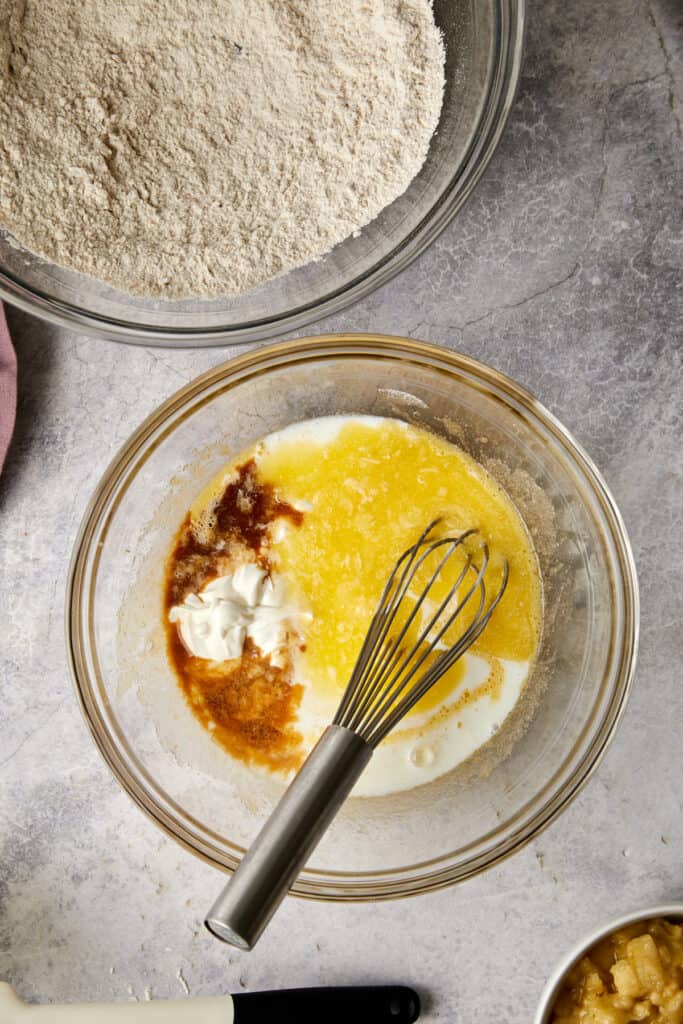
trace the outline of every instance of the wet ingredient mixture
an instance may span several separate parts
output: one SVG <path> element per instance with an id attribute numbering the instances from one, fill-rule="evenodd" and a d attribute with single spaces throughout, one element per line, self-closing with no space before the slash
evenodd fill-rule
<path id="1" fill-rule="evenodd" d="M 166 610 L 170 658 L 189 704 L 217 741 L 241 760 L 285 775 L 297 768 L 333 715 L 351 672 L 381 590 L 396 559 L 432 519 L 444 514 L 451 533 L 477 526 L 493 551 L 488 583 L 495 587 L 504 557 L 510 562 L 510 584 L 481 639 L 426 695 L 378 749 L 355 790 L 358 795 L 374 795 L 408 789 L 442 775 L 470 757 L 497 732 L 521 696 L 534 663 L 541 633 L 542 593 L 536 557 L 524 524 L 509 498 L 483 468 L 456 447 L 426 431 L 389 418 L 344 416 L 305 421 L 263 439 L 225 468 L 193 504 L 168 564 Z"/>

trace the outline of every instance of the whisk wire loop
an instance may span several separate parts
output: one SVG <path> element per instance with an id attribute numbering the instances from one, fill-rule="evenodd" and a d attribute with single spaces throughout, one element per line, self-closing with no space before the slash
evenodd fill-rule
<path id="1" fill-rule="evenodd" d="M 365 704 L 368 711 L 368 718 L 364 725 L 363 735 L 373 732 L 374 728 L 380 723 L 390 708 L 403 708 L 403 703 L 398 700 L 415 677 L 423 664 L 437 649 L 444 635 L 450 628 L 478 588 L 482 590 L 478 609 L 474 616 L 480 615 L 485 599 L 485 589 L 482 582 L 488 561 L 486 549 L 484 549 L 485 558 L 472 585 L 439 629 L 435 636 L 429 635 L 432 627 L 455 596 L 467 573 L 472 567 L 472 557 L 468 555 L 464 567 L 454 585 L 421 635 L 408 652 L 401 652 L 404 656 L 401 664 L 393 676 L 385 685 L 382 700 L 378 706 L 373 706 L 373 700 L 366 697 Z M 412 662 L 416 656 L 418 661 Z"/>
<path id="2" fill-rule="evenodd" d="M 376 746 L 419 701 L 431 688 L 455 663 L 478 638 L 486 627 L 506 588 L 509 576 L 509 567 L 506 561 L 503 568 L 503 576 L 499 588 L 484 614 L 474 619 L 456 644 L 449 648 L 437 659 L 403 701 L 396 705 L 381 723 L 371 731 L 364 734 L 366 740 L 372 747 Z M 485 586 L 482 581 L 481 590 L 480 611 L 485 603 Z"/>
<path id="3" fill-rule="evenodd" d="M 402 644 L 412 625 L 447 563 L 456 549 L 464 543 L 465 535 L 457 538 L 449 537 L 429 542 L 421 541 L 425 549 L 417 560 L 412 559 L 398 586 L 392 595 L 387 609 L 380 615 L 383 625 L 378 642 L 369 661 L 364 667 L 364 676 L 361 671 L 354 671 L 352 679 L 356 685 L 362 676 L 363 680 L 359 693 L 364 708 L 374 705 L 376 696 L 381 693 L 388 697 L 396 680 L 404 673 L 408 660 Z M 449 549 L 444 553 L 396 636 L 384 648 L 382 645 L 415 578 L 429 556 L 445 545 Z M 426 626 L 421 627 L 421 632 L 413 647 L 413 652 L 422 649 L 435 623 L 453 597 L 465 576 L 471 560 L 467 555 L 466 564 L 458 579 L 441 603 Z"/>
<path id="4" fill-rule="evenodd" d="M 509 576 L 509 565 L 504 561 L 502 579 L 493 598 L 487 601 L 486 575 L 490 562 L 488 545 L 482 542 L 478 559 L 465 544 L 479 532 L 472 528 L 457 536 L 434 537 L 433 531 L 443 520 L 437 518 L 425 528 L 415 543 L 401 555 L 384 587 L 350 680 L 333 722 L 352 730 L 374 748 L 475 641 L 488 623 L 506 588 Z M 416 639 L 407 639 L 413 626 L 454 554 L 464 548 L 464 561 L 455 581 L 433 611 L 428 612 L 427 623 L 419 622 Z M 439 650 L 447 634 L 458 618 L 475 600 L 476 604 L 471 619 L 456 641 Z M 427 567 L 428 579 L 416 595 L 411 593 L 420 572 L 436 554 L 438 561 L 434 570 Z M 475 576 L 462 597 L 460 592 L 472 572 Z M 420 672 L 431 657 L 432 661 L 420 676 Z"/>
<path id="5" fill-rule="evenodd" d="M 381 676 L 379 688 L 383 696 L 379 703 L 375 702 L 376 685 L 370 693 L 366 684 L 364 704 L 366 709 L 371 708 L 373 712 L 372 718 L 365 724 L 370 730 L 375 719 L 380 719 L 386 711 L 398 698 L 440 641 L 443 635 L 452 624 L 471 594 L 471 590 L 448 618 L 437 634 L 429 639 L 434 626 L 457 593 L 472 565 L 472 557 L 468 554 L 460 574 L 418 637 L 407 651 L 395 644 L 398 648 L 387 671 Z M 421 606 L 442 568 L 460 543 L 455 539 L 422 594 L 417 607 Z M 399 635 L 401 641 L 406 631 L 405 627 Z"/>
<path id="6" fill-rule="evenodd" d="M 400 590 L 420 547 L 426 543 L 425 538 L 441 520 L 437 518 L 426 527 L 414 545 L 405 551 L 397 561 L 381 593 L 377 607 L 359 654 L 349 683 L 346 689 L 334 720 L 334 724 L 339 724 L 343 718 L 350 718 L 362 697 L 361 691 L 353 684 L 361 677 L 369 662 L 371 664 L 380 648 L 390 624 L 389 615 L 390 605 L 385 604 L 403 564 L 407 562 L 403 569 L 396 593 Z"/>

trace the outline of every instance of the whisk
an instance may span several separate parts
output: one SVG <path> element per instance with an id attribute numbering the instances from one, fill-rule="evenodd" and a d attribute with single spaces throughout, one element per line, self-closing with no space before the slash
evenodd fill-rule
<path id="1" fill-rule="evenodd" d="M 242 949 L 251 949 L 368 763 L 376 746 L 471 646 L 486 627 L 507 586 L 509 571 L 507 560 L 492 593 L 487 593 L 486 575 L 490 562 L 488 546 L 474 528 L 454 536 L 438 536 L 442 519 L 435 519 L 399 558 L 383 590 L 349 682 L 332 724 L 327 727 L 207 916 L 205 924 L 216 937 Z M 446 570 L 455 571 L 456 578 L 441 595 Z M 461 622 L 461 632 L 453 637 L 456 620 Z"/>

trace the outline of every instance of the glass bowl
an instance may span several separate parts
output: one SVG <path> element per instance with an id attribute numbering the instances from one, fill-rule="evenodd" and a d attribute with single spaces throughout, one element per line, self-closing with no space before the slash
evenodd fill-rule
<path id="1" fill-rule="evenodd" d="M 232 870 L 281 793 L 281 787 L 231 760 L 189 713 L 167 661 L 162 616 L 163 565 L 172 540 L 192 501 L 228 458 L 268 433 L 309 417 L 355 413 L 398 417 L 451 439 L 482 462 L 508 488 L 534 534 L 544 580 L 546 607 L 544 637 L 534 684 L 537 704 L 520 739 L 531 709 L 522 703 L 494 741 L 491 754 L 424 787 L 388 797 L 349 800 L 292 890 L 298 894 L 328 899 L 376 899 L 412 894 L 459 881 L 507 857 L 552 820 L 580 789 L 605 749 L 623 709 L 634 667 L 638 622 L 637 582 L 629 544 L 619 512 L 595 467 L 562 426 L 531 395 L 509 379 L 472 359 L 416 341 L 371 335 L 333 335 L 284 343 L 247 353 L 207 373 L 174 395 L 142 424 L 107 469 L 88 508 L 75 545 L 67 599 L 67 629 L 72 670 L 85 716 L 98 746 L 125 790 L 166 832 L 217 867 Z"/>
<path id="2" fill-rule="evenodd" d="M 525 0 L 434 0 L 434 12 L 446 42 L 446 87 L 441 117 L 425 164 L 406 192 L 354 238 L 348 238 L 322 260 L 308 264 L 243 295 L 213 300 L 160 301 L 130 296 L 33 256 L 0 230 L 0 297 L 45 319 L 88 334 L 144 345 L 188 346 L 219 345 L 255 340 L 296 329 L 321 317 L 328 316 L 364 296 L 402 270 L 434 240 L 465 202 L 480 178 L 498 144 L 511 107 L 520 74 L 525 18 Z"/>
<path id="3" fill-rule="evenodd" d="M 678 923 L 682 923 L 683 915 L 683 902 L 677 902 L 657 905 L 621 915 L 602 925 L 578 942 L 561 960 L 555 968 L 544 989 L 534 1020 L 534 1024 L 550 1024 L 552 1011 L 566 975 L 577 962 L 597 943 L 619 929 L 656 918 L 673 919 Z"/>

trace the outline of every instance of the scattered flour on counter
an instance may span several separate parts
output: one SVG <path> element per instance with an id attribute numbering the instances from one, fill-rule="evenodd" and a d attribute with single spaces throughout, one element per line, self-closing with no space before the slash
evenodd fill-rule
<path id="1" fill-rule="evenodd" d="M 124 291 L 161 298 L 236 294 L 322 255 L 370 221 L 405 190 L 424 162 L 440 113 L 444 83 L 444 49 L 429 0 L 243 0 L 221 3 L 209 0 L 0 0 L 0 224 L 28 249 L 60 265 L 90 275 Z"/>

